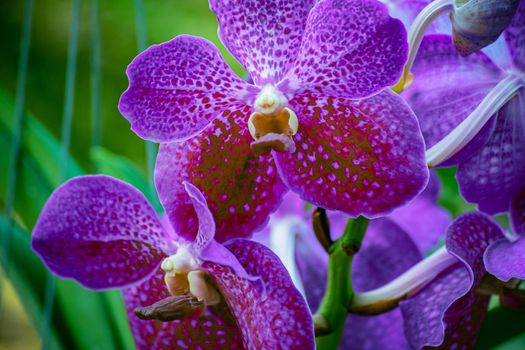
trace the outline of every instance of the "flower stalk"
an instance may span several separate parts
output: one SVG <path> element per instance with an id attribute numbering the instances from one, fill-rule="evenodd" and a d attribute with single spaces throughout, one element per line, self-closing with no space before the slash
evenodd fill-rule
<path id="1" fill-rule="evenodd" d="M 330 249 L 328 268 L 327 286 L 323 299 L 319 308 L 314 316 L 314 324 L 316 329 L 318 349 L 336 349 L 340 341 L 348 313 L 348 309 L 351 304 L 353 296 L 352 282 L 350 276 L 353 255 L 348 252 L 356 253 L 360 246 L 368 225 L 368 219 L 359 216 L 358 218 L 349 220 L 345 229 L 343 236 L 334 243 Z"/>
<path id="2" fill-rule="evenodd" d="M 411 81 L 409 78 L 411 69 L 416 57 L 423 38 L 426 31 L 430 24 L 439 16 L 444 13 L 447 13 L 452 11 L 454 7 L 454 0 L 435 0 L 427 5 L 418 15 L 415 19 L 409 30 L 408 36 L 409 46 L 409 52 L 407 62 L 402 76 L 400 80 L 393 88 L 396 93 L 400 93 L 408 86 Z"/>
<path id="3" fill-rule="evenodd" d="M 525 81 L 520 75 L 510 74 L 497 84 L 485 97 L 472 113 L 445 137 L 426 152 L 426 159 L 429 167 L 433 167 L 437 166 L 451 157 L 468 144 L 491 118 L 497 112 L 516 94 L 519 89 L 525 87 Z"/>
<path id="4" fill-rule="evenodd" d="M 455 257 L 448 253 L 446 247 L 442 247 L 431 255 L 389 283 L 377 289 L 361 293 L 354 293 L 354 297 L 349 312 L 369 315 L 382 313 L 389 310 L 397 305 L 399 301 L 403 299 L 412 292 L 417 290 L 435 277 L 440 273 L 458 261 Z"/>

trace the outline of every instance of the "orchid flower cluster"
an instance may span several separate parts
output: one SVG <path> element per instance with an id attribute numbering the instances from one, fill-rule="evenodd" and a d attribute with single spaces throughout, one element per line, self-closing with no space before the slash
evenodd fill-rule
<path id="1" fill-rule="evenodd" d="M 346 349 L 473 348 L 491 296 L 499 294 L 502 306 L 523 307 L 525 301 L 518 287 L 525 274 L 525 5 L 523 1 L 384 0 L 210 0 L 210 8 L 217 17 L 221 42 L 249 73 L 249 79 L 242 79 L 231 70 L 216 47 L 206 39 L 184 35 L 141 52 L 127 68 L 129 87 L 120 98 L 119 109 L 139 137 L 160 144 L 155 171 L 155 184 L 165 212 L 157 213 L 138 190 L 119 180 L 103 175 L 80 176 L 65 183 L 49 198 L 33 231 L 33 247 L 51 271 L 63 278 L 71 278 L 91 289 L 121 288 L 138 349 L 303 349 L 340 347 Z M 453 217 L 437 205 L 441 184 L 431 167 L 457 166 L 457 180 L 464 200 L 477 204 L 479 210 Z M 502 227 L 490 215 L 509 214 L 511 227 Z"/>

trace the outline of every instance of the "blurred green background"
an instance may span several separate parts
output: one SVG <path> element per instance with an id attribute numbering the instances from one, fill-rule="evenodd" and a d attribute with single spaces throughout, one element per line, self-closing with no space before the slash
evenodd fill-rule
<path id="1" fill-rule="evenodd" d="M 0 304 L 0 349 L 35 349 L 41 346 L 41 333 L 53 349 L 116 349 L 133 347 L 119 292 L 92 293 L 69 281 L 55 280 L 53 312 L 46 311 L 46 294 L 50 281 L 45 268 L 30 249 L 29 234 L 47 197 L 65 178 L 84 173 L 104 172 L 128 181 L 148 194 L 148 170 L 145 143 L 130 131 L 129 124 L 117 111 L 118 97 L 127 88 L 126 67 L 144 44 L 160 43 L 182 33 L 205 37 L 217 44 L 235 71 L 242 76 L 244 71 L 222 46 L 217 37 L 217 23 L 205 0 L 72 0 L 37 0 L 33 4 L 25 91 L 23 125 L 19 161 L 16 168 L 16 181 L 13 220 L 7 218 L 9 165 L 12 146 L 16 139 L 15 110 L 17 98 L 17 84 L 20 65 L 20 48 L 23 38 L 25 7 L 30 0 L 0 2 L 0 87 L 0 224 L 2 237 L 9 237 L 9 246 L 3 250 Z M 501 349 L 525 349 L 525 339 L 516 336 L 523 332 L 524 317 L 513 313 L 493 314 L 484 333 L 480 348 L 489 349 L 499 344 Z M 455 215 L 474 208 L 463 203 L 457 192 L 453 170 L 447 169 L 439 172 L 445 184 L 440 202 Z M 68 52 L 74 7 L 78 6 L 79 20 L 78 53 L 76 57 L 75 82 L 66 94 Z M 65 148 L 61 145 L 65 98 L 68 94 L 73 105 L 69 163 L 65 164 L 60 157 Z M 97 64 L 92 57 L 100 52 L 100 85 L 97 85 Z M 101 125 L 93 127 L 93 116 L 99 115 Z M 42 326 L 50 316 L 49 327 Z M 502 319 L 509 321 L 496 328 Z M 92 147 L 99 142 L 101 147 Z"/>

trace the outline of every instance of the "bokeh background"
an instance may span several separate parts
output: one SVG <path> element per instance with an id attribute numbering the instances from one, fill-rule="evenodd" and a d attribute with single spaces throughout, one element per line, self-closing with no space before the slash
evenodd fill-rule
<path id="1" fill-rule="evenodd" d="M 117 111 L 118 97 L 127 88 L 126 67 L 136 54 L 151 44 L 164 42 L 182 33 L 205 37 L 217 44 L 235 71 L 243 77 L 244 71 L 222 46 L 217 37 L 217 23 L 205 0 L 26 0 L 22 1 L 0 1 L 0 204 L 1 252 L 0 297 L 0 349 L 37 349 L 44 345 L 52 349 L 132 349 L 133 345 L 120 295 L 117 291 L 98 293 L 89 292 L 73 282 L 53 279 L 30 248 L 30 233 L 41 209 L 53 189 L 70 177 L 85 173 L 104 173 L 116 176 L 133 184 L 155 200 L 150 177 L 155 145 L 148 146 L 131 131 L 128 123 Z M 495 301 L 493 312 L 486 323 L 479 349 L 525 349 L 525 316 L 499 309 Z M 444 184 L 441 203 L 455 215 L 474 208 L 463 203 L 457 192 L 453 168 L 439 172 Z"/>

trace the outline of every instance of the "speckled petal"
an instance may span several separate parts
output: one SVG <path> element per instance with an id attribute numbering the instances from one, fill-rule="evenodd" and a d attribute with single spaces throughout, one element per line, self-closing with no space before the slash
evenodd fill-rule
<path id="1" fill-rule="evenodd" d="M 417 244 L 420 250 L 423 254 L 427 252 L 437 244 L 440 238 L 442 238 L 451 219 L 450 214 L 444 209 L 437 205 L 437 195 L 440 189 L 440 184 L 437 175 L 432 171 L 429 182 L 424 192 L 407 205 L 399 208 L 387 217 L 393 221 L 412 237 L 413 241 Z"/>
<path id="2" fill-rule="evenodd" d="M 261 244 L 245 240 L 235 240 L 226 245 L 232 252 L 250 275 L 261 277 L 258 281 L 252 282 L 233 274 L 231 270 L 208 262 L 203 266 L 210 271 L 232 312 L 242 333 L 244 347 L 250 349 L 276 349 L 281 348 L 306 350 L 315 348 L 314 334 L 312 317 L 304 298 L 295 287 L 285 268 L 275 254 Z"/>
<path id="3" fill-rule="evenodd" d="M 141 137 L 155 142 L 166 142 L 185 139 L 199 133 L 214 119 L 220 115 L 234 103 L 244 99 L 249 93 L 250 85 L 236 76 L 223 59 L 217 48 L 206 39 L 182 35 L 160 45 L 153 45 L 134 59 L 127 69 L 129 86 L 120 99 L 119 110 L 131 124 L 131 128 Z"/>
<path id="4" fill-rule="evenodd" d="M 525 2 L 521 1 L 512 22 L 511 23 L 504 33 L 505 38 L 508 45 L 509 49 L 514 65 L 519 69 L 523 71 L 525 70 Z"/>
<path id="5" fill-rule="evenodd" d="M 294 137 L 298 149 L 292 154 L 274 153 L 281 174 L 288 187 L 299 194 L 303 199 L 323 208 L 340 210 L 352 216 L 363 215 L 367 217 L 376 217 L 387 213 L 409 201 L 421 192 L 426 185 L 428 173 L 424 158 L 424 145 L 415 117 L 402 98 L 388 90 L 372 98 L 359 101 L 353 101 L 311 93 L 298 96 L 290 102 L 292 110 L 302 117 L 299 131 Z"/>
<path id="6" fill-rule="evenodd" d="M 456 174 L 461 193 L 466 200 L 478 204 L 480 210 L 493 214 L 508 211 L 512 198 L 525 183 L 525 92 L 521 92 L 514 97 L 497 113 L 495 129 L 485 145 L 467 161 L 459 165 L 457 174 Z"/>
<path id="7" fill-rule="evenodd" d="M 480 213 L 469 213 L 459 217 L 448 227 L 446 243 L 447 250 L 458 259 L 458 263 L 439 274 L 434 280 L 415 295 L 402 302 L 401 307 L 405 323 L 405 333 L 412 347 L 418 349 L 424 346 L 441 346 L 446 349 L 457 347 L 469 349 L 474 346 L 481 322 L 487 309 L 489 297 L 475 295 L 475 290 L 485 273 L 483 262 L 483 255 L 488 245 L 504 236 L 501 229 L 490 217 Z"/>
<path id="8" fill-rule="evenodd" d="M 155 171 L 155 179 L 160 198 L 178 234 L 192 241 L 196 235 L 197 219 L 189 198 L 182 185 L 182 181 L 189 181 L 203 193 L 217 224 L 215 239 L 220 242 L 236 237 L 248 237 L 255 229 L 264 226 L 269 214 L 276 209 L 286 188 L 280 179 L 271 155 L 266 154 L 256 157 L 250 149 L 251 137 L 245 124 L 249 115 L 249 107 L 239 106 L 230 113 L 215 120 L 211 126 L 198 136 L 184 142 L 161 145 Z"/>
<path id="9" fill-rule="evenodd" d="M 167 322 L 141 320 L 133 312 L 135 308 L 147 306 L 170 296 L 163 281 L 163 272 L 159 269 L 156 274 L 140 284 L 132 287 L 123 289 L 123 293 L 130 326 L 138 350 L 202 349 L 243 349 L 239 329 L 230 319 L 220 317 L 218 313 L 208 310 L 204 316 Z"/>
<path id="10" fill-rule="evenodd" d="M 484 54 L 479 52 L 466 57 L 461 57 L 454 47 L 450 37 L 446 35 L 430 35 L 425 37 L 418 52 L 412 71 L 414 75 L 414 82 L 403 94 L 419 119 L 421 129 L 428 149 L 442 139 L 472 112 L 485 96 L 503 77 L 502 71 Z"/>
<path id="11" fill-rule="evenodd" d="M 511 221 L 512 227 L 515 233 L 519 235 L 525 235 L 525 186 L 523 186 L 515 195 L 511 201 L 510 214 Z"/>
<path id="12" fill-rule="evenodd" d="M 326 94 L 349 98 L 360 98 L 370 96 L 389 86 L 394 85 L 400 77 L 407 57 L 408 48 L 406 30 L 400 21 L 389 16 L 385 5 L 373 0 L 326 0 L 318 2 L 309 15 L 304 38 L 297 61 L 287 77 L 293 86 L 303 86 L 299 91 L 314 90 Z"/>
<path id="13" fill-rule="evenodd" d="M 164 242 L 167 236 L 153 209 L 142 194 L 132 186 L 111 177 L 98 175 L 77 177 L 60 186 L 50 197 L 43 210 L 33 231 L 32 242 L 33 248 L 52 272 L 64 278 L 73 278 L 90 289 L 99 289 L 125 286 L 141 280 L 155 270 L 163 256 Z"/>
<path id="14" fill-rule="evenodd" d="M 304 29 L 309 12 L 315 2 L 314 0 L 210 0 L 210 8 L 216 15 L 219 22 L 218 34 L 224 44 L 233 55 L 248 71 L 257 85 L 262 86 L 266 83 L 279 82 L 296 57 L 303 35 Z"/>
<path id="15" fill-rule="evenodd" d="M 214 238 L 216 227 L 213 216 L 208 207 L 205 199 L 202 193 L 191 183 L 184 181 L 183 184 L 184 188 L 190 199 L 197 217 L 198 223 L 198 232 L 192 247 L 197 250 L 197 254 L 207 247 Z"/>

